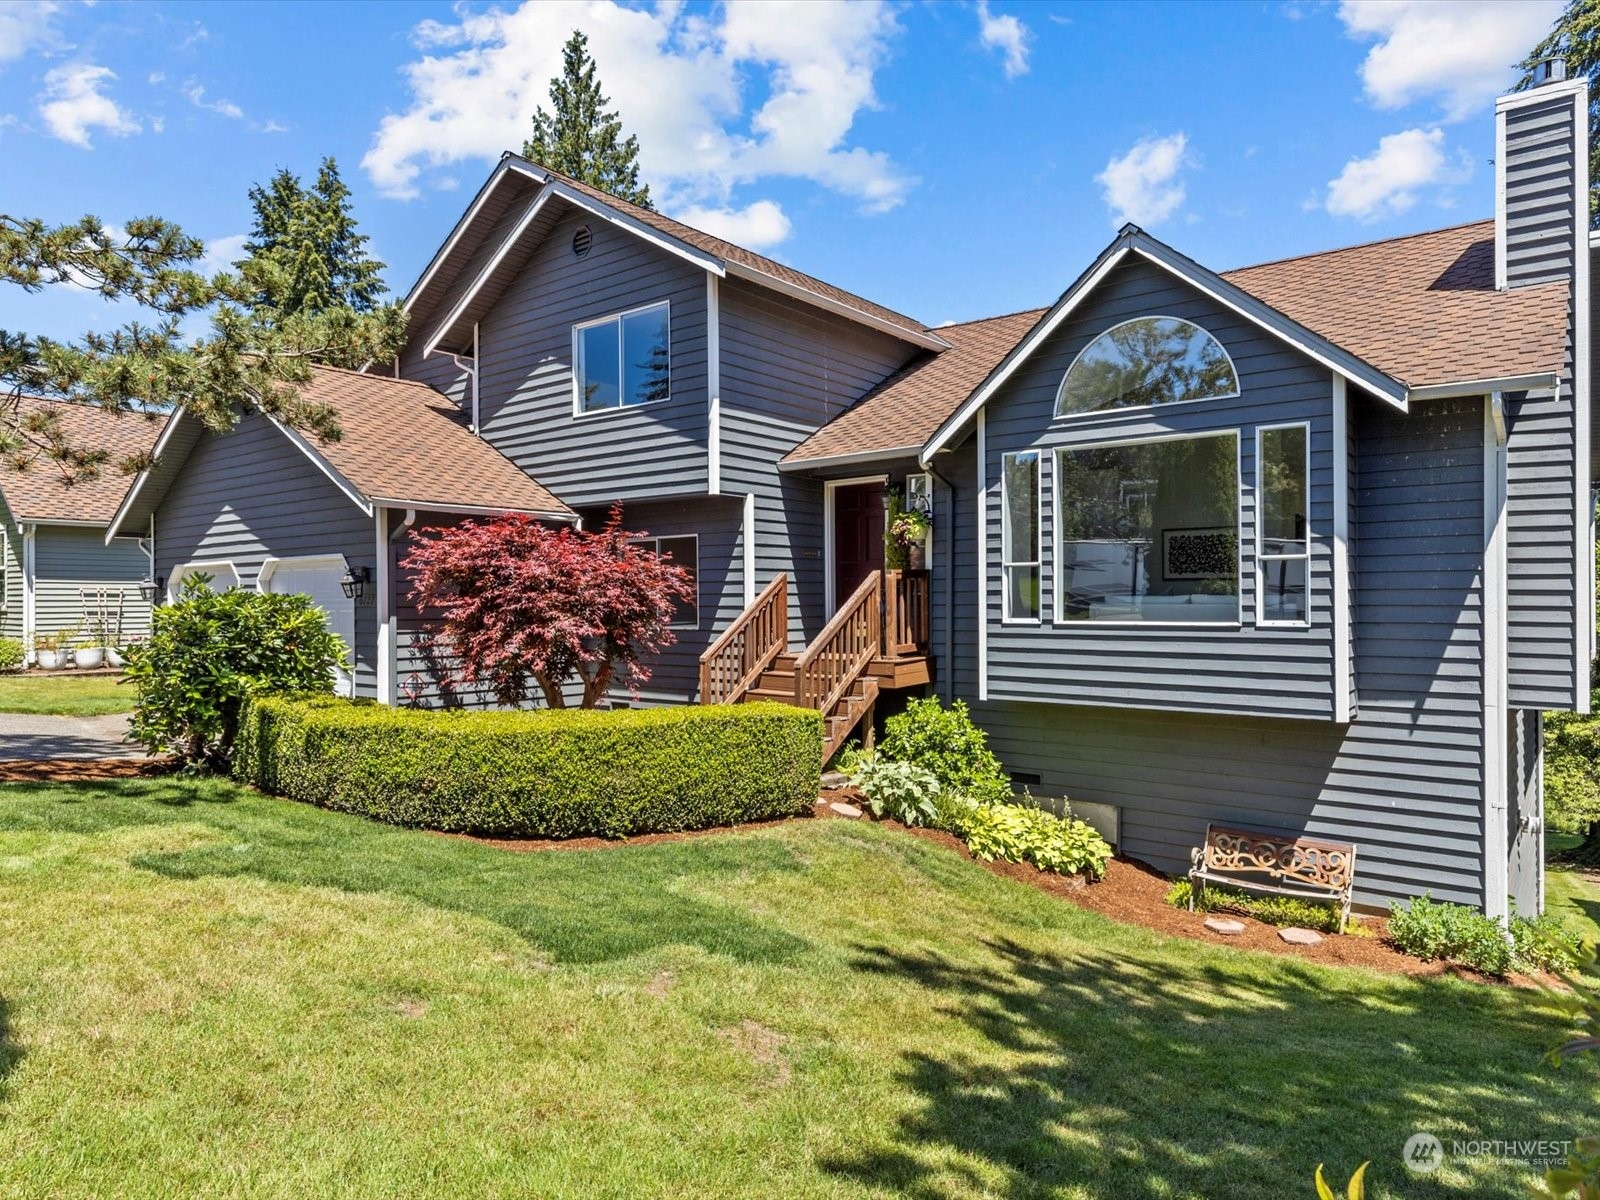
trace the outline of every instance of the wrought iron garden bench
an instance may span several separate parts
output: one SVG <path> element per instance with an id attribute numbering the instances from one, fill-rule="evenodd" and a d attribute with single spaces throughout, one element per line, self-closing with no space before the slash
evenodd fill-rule
<path id="1" fill-rule="evenodd" d="M 1350 913 L 1357 846 L 1305 837 L 1208 824 L 1204 846 L 1191 850 L 1191 880 L 1190 912 L 1207 882 L 1304 899 L 1333 901 L 1340 905 L 1339 932 L 1344 932 Z"/>

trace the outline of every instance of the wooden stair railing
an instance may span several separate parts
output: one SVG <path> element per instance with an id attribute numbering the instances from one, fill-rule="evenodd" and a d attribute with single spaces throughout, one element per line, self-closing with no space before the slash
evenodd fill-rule
<path id="1" fill-rule="evenodd" d="M 824 759 L 829 758 L 877 698 L 877 680 L 863 677 L 871 662 L 882 654 L 883 574 L 873 571 L 859 586 L 795 663 L 793 704 L 821 712 L 828 723 Z"/>
<path id="2" fill-rule="evenodd" d="M 891 656 L 926 655 L 930 640 L 930 574 L 924 570 L 885 570 L 884 611 L 884 633 L 885 653 Z"/>
<path id="3" fill-rule="evenodd" d="M 729 704 L 739 702 L 778 656 L 788 648 L 788 574 L 780 572 L 733 624 L 702 654 L 699 664 L 700 704 Z"/>

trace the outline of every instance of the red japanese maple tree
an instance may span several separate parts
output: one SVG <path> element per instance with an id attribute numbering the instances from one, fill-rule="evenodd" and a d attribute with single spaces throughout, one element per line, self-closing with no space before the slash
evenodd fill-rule
<path id="1" fill-rule="evenodd" d="M 566 707 L 563 686 L 576 676 L 582 683 L 582 707 L 593 708 L 616 681 L 635 692 L 651 675 L 646 659 L 677 641 L 670 628 L 676 602 L 694 597 L 688 572 L 661 555 L 632 542 L 645 534 L 623 530 L 621 505 L 617 505 L 602 530 L 586 532 L 569 527 L 552 528 L 518 514 L 464 522 L 456 527 L 413 531 L 411 550 L 400 566 L 413 573 L 410 596 L 430 618 L 431 629 L 461 682 L 487 686 L 503 705 L 524 703 L 536 683 L 550 708 Z"/>

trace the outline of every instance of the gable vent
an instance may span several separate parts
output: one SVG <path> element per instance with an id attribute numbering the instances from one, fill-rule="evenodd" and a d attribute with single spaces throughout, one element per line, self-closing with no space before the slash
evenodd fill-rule
<path id="1" fill-rule="evenodd" d="M 573 235 L 572 248 L 575 257 L 583 257 L 590 251 L 592 244 L 592 234 L 590 228 L 586 225 L 578 228 Z"/>

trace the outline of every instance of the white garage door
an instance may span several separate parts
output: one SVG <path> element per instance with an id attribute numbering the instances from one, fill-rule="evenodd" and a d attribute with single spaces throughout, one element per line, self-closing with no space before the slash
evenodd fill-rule
<path id="1" fill-rule="evenodd" d="M 354 601 L 344 595 L 341 584 L 346 568 L 341 559 L 308 559 L 304 560 L 281 560 L 272 565 L 270 573 L 264 573 L 263 589 L 272 592 L 286 594 L 299 593 L 307 595 L 325 614 L 329 628 L 343 640 L 347 648 L 353 649 L 355 638 Z M 346 669 L 336 670 L 336 690 L 343 695 L 353 695 L 353 675 L 347 664 Z"/>

